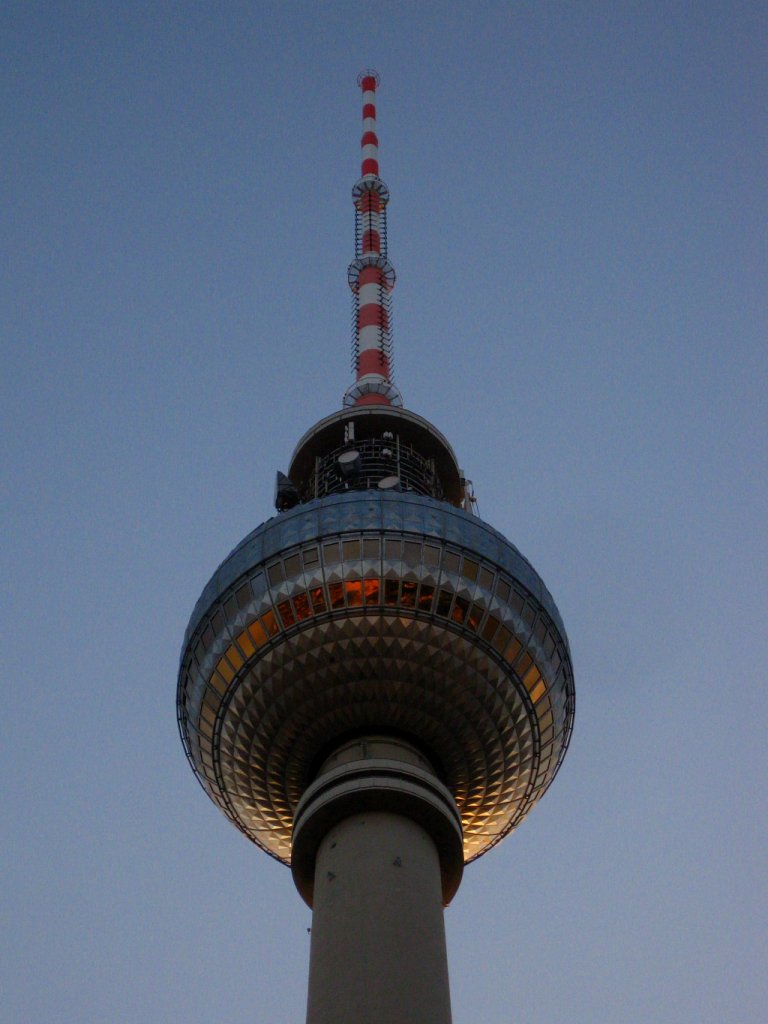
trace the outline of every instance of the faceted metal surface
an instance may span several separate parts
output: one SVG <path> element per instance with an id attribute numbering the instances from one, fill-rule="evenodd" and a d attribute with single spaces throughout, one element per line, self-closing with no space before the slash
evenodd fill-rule
<path id="1" fill-rule="evenodd" d="M 416 738 L 437 762 L 462 816 L 466 860 L 479 856 L 517 825 L 552 781 L 567 748 L 573 722 L 574 686 L 566 635 L 554 602 L 533 568 L 507 540 L 477 518 L 443 502 L 411 494 L 364 491 L 335 495 L 299 506 L 262 524 L 229 555 L 207 585 L 191 617 L 182 653 L 178 691 L 179 724 L 187 755 L 203 787 L 240 830 L 273 856 L 290 863 L 292 814 L 322 754 L 334 739 L 362 729 L 391 730 Z"/>

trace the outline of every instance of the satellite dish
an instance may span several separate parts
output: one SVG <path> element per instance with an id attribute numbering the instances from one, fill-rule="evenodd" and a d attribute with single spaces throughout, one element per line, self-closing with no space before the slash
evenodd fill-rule
<path id="1" fill-rule="evenodd" d="M 359 451 L 353 449 L 344 452 L 338 457 L 337 462 L 338 467 L 341 474 L 344 478 L 348 478 L 357 475 L 360 471 L 362 467 L 362 458 Z"/>
<path id="2" fill-rule="evenodd" d="M 381 479 L 378 484 L 378 488 L 382 490 L 387 490 L 400 491 L 402 488 L 400 478 L 394 474 Z"/>

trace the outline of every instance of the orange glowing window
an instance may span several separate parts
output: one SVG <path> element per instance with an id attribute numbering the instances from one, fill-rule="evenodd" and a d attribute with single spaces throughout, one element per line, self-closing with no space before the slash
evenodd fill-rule
<path id="1" fill-rule="evenodd" d="M 412 581 L 403 581 L 402 585 L 401 606 L 408 608 L 413 608 L 416 604 L 416 600 L 417 584 Z"/>
<path id="2" fill-rule="evenodd" d="M 254 653 L 255 647 L 247 630 L 241 633 L 237 638 L 237 644 L 246 657 L 248 657 Z"/>
<path id="3" fill-rule="evenodd" d="M 221 658 L 217 665 L 217 670 L 226 681 L 228 684 L 234 678 L 234 671 L 225 658 Z"/>
<path id="4" fill-rule="evenodd" d="M 212 687 L 221 695 L 225 694 L 227 687 L 227 683 L 218 673 L 214 671 L 211 676 L 209 682 Z"/>
<path id="5" fill-rule="evenodd" d="M 507 661 L 513 664 L 522 649 L 522 644 L 518 639 L 513 637 L 508 646 L 504 652 L 504 655 Z"/>
<path id="6" fill-rule="evenodd" d="M 516 667 L 517 674 L 522 677 L 526 674 L 532 662 L 532 658 L 530 654 L 526 652 L 522 656 L 519 663 Z"/>
<path id="7" fill-rule="evenodd" d="M 346 581 L 345 587 L 347 595 L 347 604 L 351 607 L 361 606 L 363 602 L 363 584 L 361 580 Z"/>
<path id="8" fill-rule="evenodd" d="M 418 601 L 419 608 L 424 611 L 431 611 L 434 592 L 434 587 L 429 585 L 422 585 Z"/>
<path id="9" fill-rule="evenodd" d="M 299 621 L 303 621 L 312 615 L 312 611 L 307 593 L 299 593 L 293 597 L 293 603 L 296 617 Z"/>
<path id="10" fill-rule="evenodd" d="M 273 637 L 277 633 L 279 628 L 277 622 L 276 617 L 273 611 L 269 609 L 262 617 L 262 622 L 269 637 Z"/>
<path id="11" fill-rule="evenodd" d="M 342 583 L 331 583 L 328 588 L 331 606 L 333 608 L 343 607 L 344 603 L 344 589 Z"/>
<path id="12" fill-rule="evenodd" d="M 261 623 L 257 620 L 256 620 L 248 626 L 248 632 L 255 646 L 258 647 L 264 644 L 267 639 L 267 634 Z"/>
<path id="13" fill-rule="evenodd" d="M 236 671 L 243 665 L 243 657 L 234 645 L 231 645 L 226 652 L 226 656 Z"/>
<path id="14" fill-rule="evenodd" d="M 469 606 L 469 602 L 465 599 L 458 596 L 457 595 L 451 617 L 456 623 L 463 623 L 465 619 Z"/>
<path id="15" fill-rule="evenodd" d="M 285 601 L 281 602 L 277 606 L 284 628 L 287 628 L 295 623 L 295 617 L 289 600 Z"/>
<path id="16" fill-rule="evenodd" d="M 532 664 L 522 678 L 524 684 L 528 690 L 530 692 L 540 677 L 540 674 L 535 664 Z"/>
<path id="17" fill-rule="evenodd" d="M 475 604 L 470 609 L 466 624 L 475 631 L 478 627 L 483 615 L 483 609 L 479 606 Z"/>
<path id="18" fill-rule="evenodd" d="M 322 587 L 316 587 L 310 591 L 312 606 L 316 613 L 320 613 L 326 611 L 326 606 L 325 599 Z"/>
<path id="19" fill-rule="evenodd" d="M 541 698 L 546 691 L 546 686 L 543 680 L 540 677 L 538 681 L 530 692 L 531 699 L 534 704 Z"/>
<path id="20" fill-rule="evenodd" d="M 397 580 L 385 580 L 385 604 L 391 606 L 395 606 L 398 604 L 399 596 L 399 585 Z"/>
<path id="21" fill-rule="evenodd" d="M 364 582 L 364 592 L 366 605 L 378 604 L 380 591 L 380 582 L 378 578 L 366 579 Z"/>

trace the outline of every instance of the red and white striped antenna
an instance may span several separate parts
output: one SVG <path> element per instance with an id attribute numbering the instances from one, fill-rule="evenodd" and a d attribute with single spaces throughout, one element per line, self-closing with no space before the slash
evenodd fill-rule
<path id="1" fill-rule="evenodd" d="M 386 211 L 390 192 L 379 177 L 378 140 L 376 129 L 376 91 L 380 78 L 374 70 L 364 70 L 358 77 L 358 85 L 362 88 L 363 126 L 361 142 L 361 177 L 352 190 L 355 213 L 355 258 L 349 266 L 348 279 L 353 295 L 353 364 L 356 380 L 347 390 L 344 397 L 344 406 L 355 406 L 371 404 L 402 406 L 402 396 L 392 381 L 392 351 L 390 295 L 395 283 L 395 272 L 387 257 Z"/>

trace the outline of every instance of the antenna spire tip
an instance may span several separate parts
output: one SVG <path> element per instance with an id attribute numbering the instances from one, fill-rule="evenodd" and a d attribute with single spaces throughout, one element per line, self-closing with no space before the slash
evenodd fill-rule
<path id="1" fill-rule="evenodd" d="M 376 86 L 380 85 L 380 77 L 377 71 L 369 68 L 360 72 L 357 78 L 357 83 L 358 87 L 362 87 L 363 83 L 366 78 L 373 78 Z"/>

